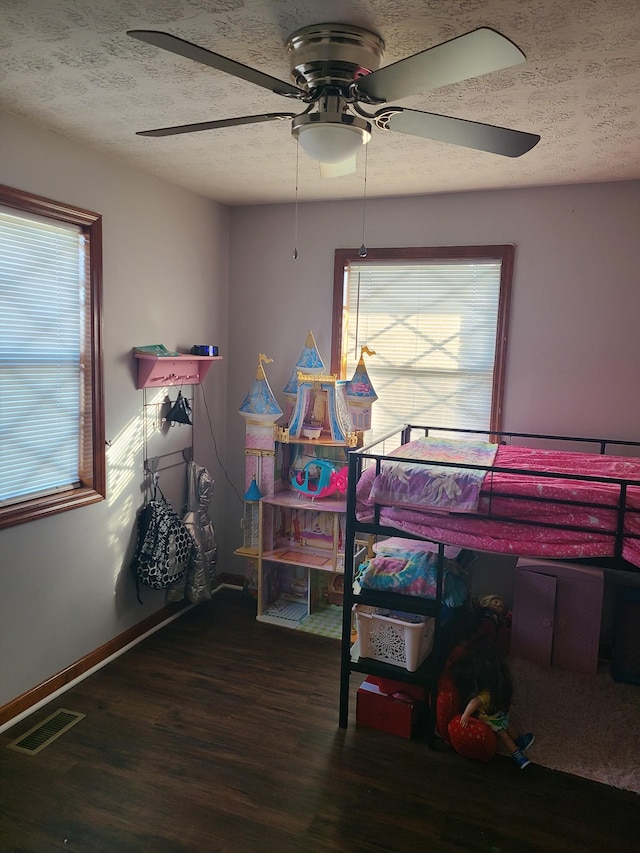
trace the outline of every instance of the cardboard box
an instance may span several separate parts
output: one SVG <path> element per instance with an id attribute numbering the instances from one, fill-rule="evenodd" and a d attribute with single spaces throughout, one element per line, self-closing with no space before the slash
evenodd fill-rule
<path id="1" fill-rule="evenodd" d="M 377 685 L 368 681 L 364 681 L 357 690 L 356 699 L 356 724 L 403 737 L 410 738 L 419 733 L 426 716 L 426 706 L 424 702 L 418 701 L 404 701 L 382 693 Z"/>

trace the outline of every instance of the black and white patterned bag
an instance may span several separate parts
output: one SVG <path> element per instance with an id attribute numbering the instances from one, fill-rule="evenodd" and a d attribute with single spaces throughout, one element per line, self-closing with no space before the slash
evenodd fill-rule
<path id="1" fill-rule="evenodd" d="M 142 603 L 139 592 L 139 583 L 154 589 L 166 589 L 183 579 L 191 561 L 195 546 L 189 531 L 154 482 L 153 498 L 144 505 L 138 516 L 138 529 L 136 550 L 131 566 L 136 582 L 137 599 Z"/>

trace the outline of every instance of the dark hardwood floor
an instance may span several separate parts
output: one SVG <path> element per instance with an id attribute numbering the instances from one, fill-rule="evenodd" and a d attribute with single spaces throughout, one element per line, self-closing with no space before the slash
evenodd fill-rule
<path id="1" fill-rule="evenodd" d="M 469 761 L 445 749 L 429 750 L 425 744 L 355 726 L 355 694 L 360 678 L 354 673 L 349 729 L 338 729 L 339 642 L 255 622 L 254 602 L 235 591 L 222 591 L 210 604 L 200 605 L 0 736 L 2 747 L 60 707 L 87 714 L 85 718 L 37 755 L 29 756 L 0 748 L 0 850 L 16 852 L 165 853 L 248 851 L 307 853 L 326 851 L 483 851 L 495 853 L 544 851 L 640 851 L 640 797 L 536 766 L 520 772 L 502 755 L 485 764 Z"/>

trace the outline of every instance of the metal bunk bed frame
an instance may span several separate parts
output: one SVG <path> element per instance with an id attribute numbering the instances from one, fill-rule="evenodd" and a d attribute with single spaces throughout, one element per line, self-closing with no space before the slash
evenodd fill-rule
<path id="1" fill-rule="evenodd" d="M 380 505 L 375 503 L 373 523 L 358 521 L 356 514 L 356 489 L 365 464 L 376 464 L 376 475 L 380 473 L 382 461 L 389 458 L 389 454 L 376 449 L 395 438 L 392 451 L 408 443 L 414 431 L 418 431 L 427 438 L 432 432 L 452 436 L 486 436 L 488 440 L 504 444 L 514 440 L 541 441 L 597 446 L 599 456 L 614 448 L 635 448 L 640 456 L 640 441 L 630 441 L 517 432 L 439 427 L 405 424 L 364 447 L 349 451 L 346 525 L 345 531 L 344 592 L 341 651 L 339 726 L 346 729 L 348 724 L 350 675 L 353 671 L 373 674 L 400 681 L 424 684 L 427 691 L 428 704 L 434 708 L 438 674 L 444 661 L 440 644 L 441 629 L 439 615 L 441 611 L 444 570 L 444 543 L 437 541 L 436 599 L 422 599 L 411 596 L 368 590 L 353 591 L 357 536 L 374 536 L 425 539 L 419 535 L 380 523 Z M 352 607 L 357 603 L 435 617 L 433 651 L 415 673 L 398 667 L 362 658 L 353 658 L 351 641 Z M 628 485 L 640 486 L 640 481 L 614 478 L 495 467 L 485 469 L 507 474 L 531 474 L 536 476 L 608 483 L 617 485 L 620 490 L 616 513 L 616 530 L 591 531 L 581 527 L 517 519 L 518 523 L 590 532 L 614 537 L 614 556 L 569 560 L 573 562 L 588 562 L 605 568 L 636 572 L 640 570 L 622 557 L 623 537 L 640 539 L 640 534 L 624 533 L 625 514 L 632 511 L 626 505 Z M 578 501 L 531 496 L 527 500 L 551 503 L 586 505 Z M 482 465 L 455 463 L 458 468 L 484 469 Z M 393 453 L 393 462 L 416 462 Z M 433 735 L 435 724 L 430 710 L 430 741 Z M 428 461 L 429 465 L 448 466 L 446 462 Z M 502 520 L 515 520 L 496 516 Z"/>

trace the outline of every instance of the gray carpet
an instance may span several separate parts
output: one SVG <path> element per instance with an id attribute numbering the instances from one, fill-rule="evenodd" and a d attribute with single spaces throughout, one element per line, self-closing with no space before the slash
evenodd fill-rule
<path id="1" fill-rule="evenodd" d="M 509 659 L 514 681 L 514 699 L 511 716 L 519 731 L 532 731 L 537 739 L 529 751 L 530 760 L 545 766 L 640 794 L 640 686 L 613 682 L 609 666 L 602 665 L 597 675 L 577 673 L 556 667 L 544 668 L 522 659 Z"/>

